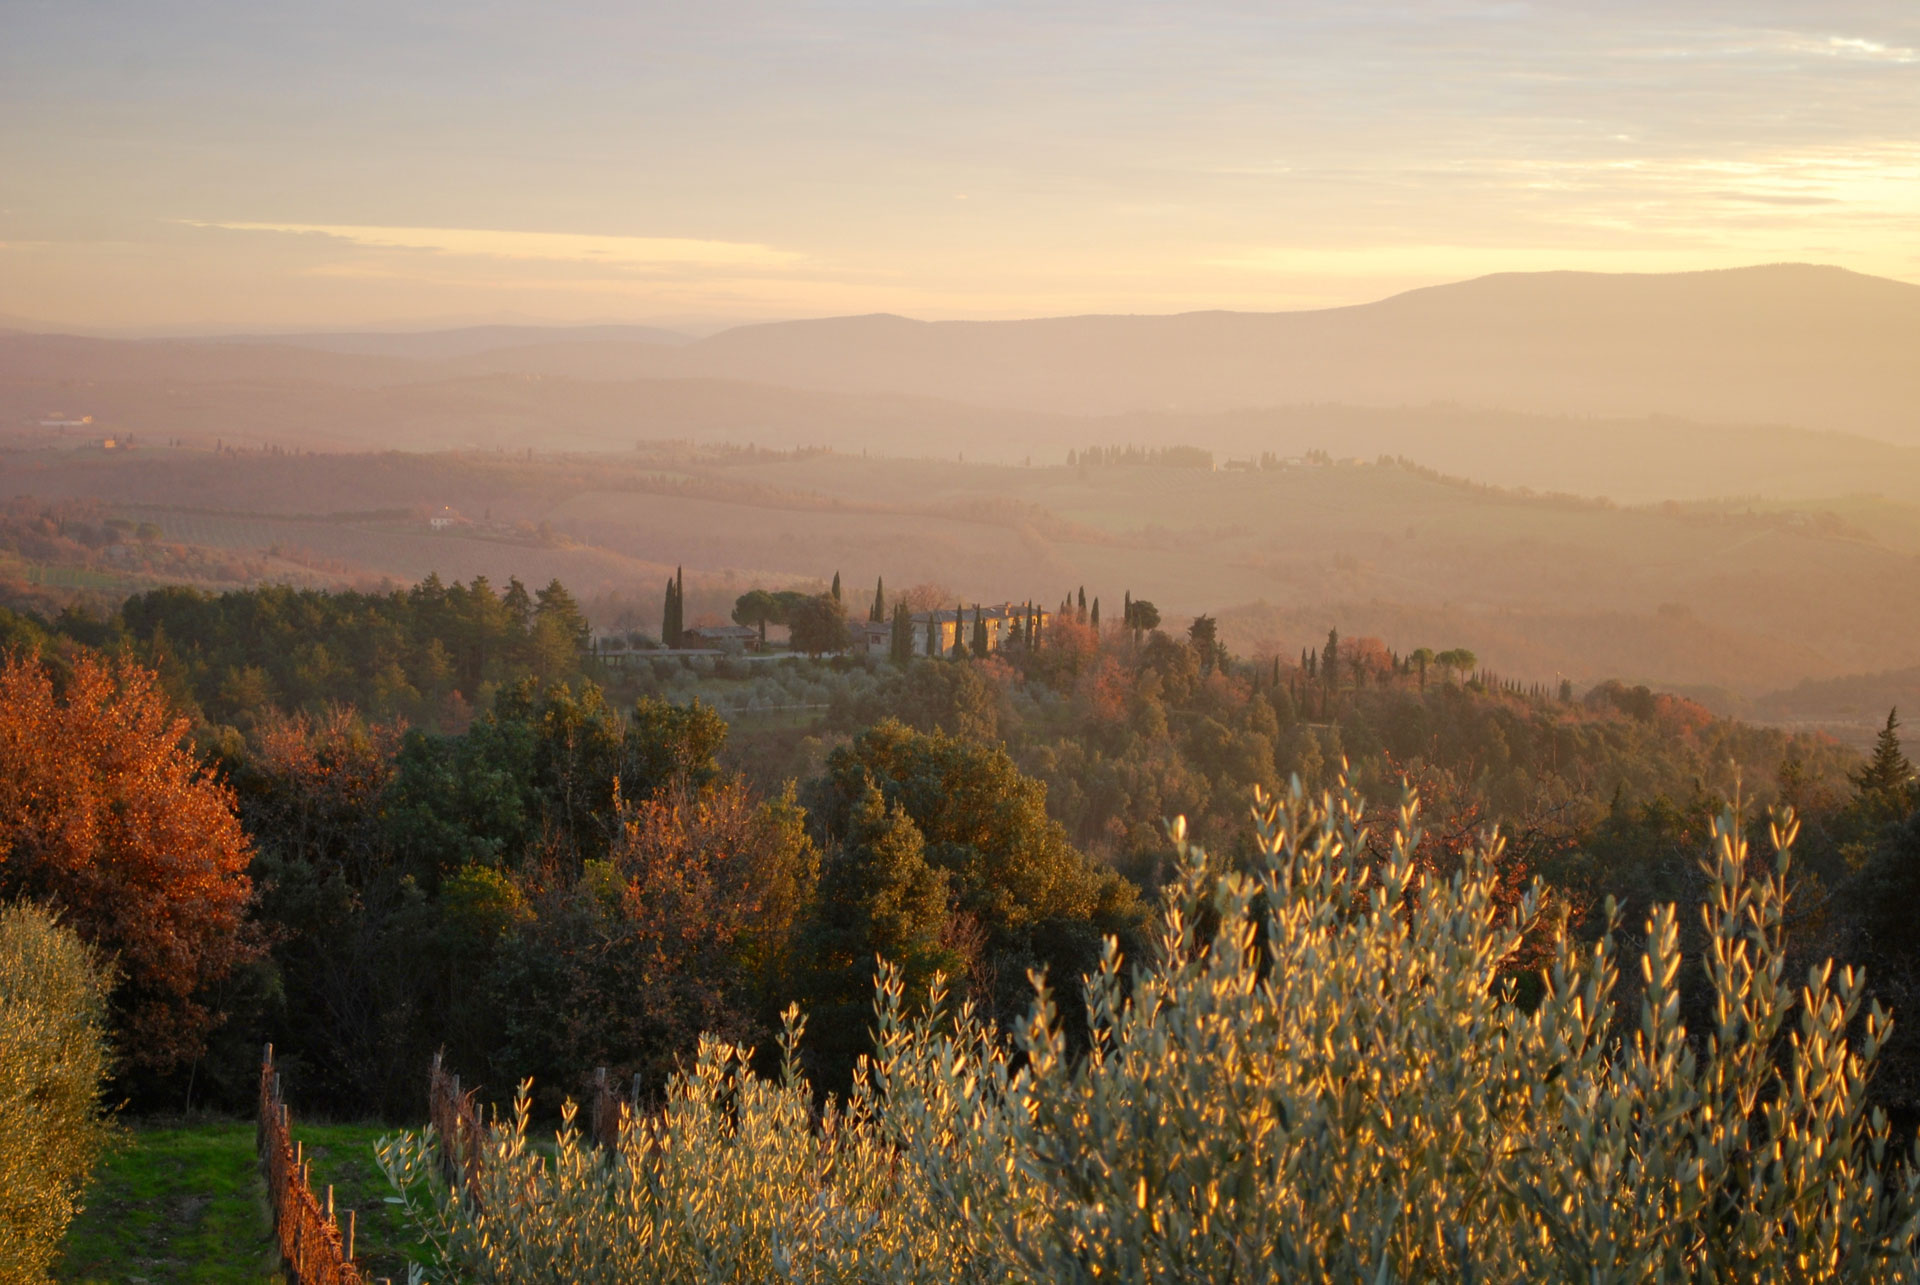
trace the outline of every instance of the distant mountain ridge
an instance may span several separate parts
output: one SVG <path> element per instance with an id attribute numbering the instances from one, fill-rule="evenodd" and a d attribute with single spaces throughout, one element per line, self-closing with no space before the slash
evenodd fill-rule
<path id="1" fill-rule="evenodd" d="M 700 374 L 838 391 L 908 393 L 1009 408 L 1087 414 L 1174 410 L 1200 412 L 1319 402 L 1416 406 L 1437 401 L 1542 413 L 1618 415 L 1669 414 L 1720 422 L 1783 422 L 1920 443 L 1920 287 L 1832 268 L 1779 265 L 1713 272 L 1641 276 L 1582 273 L 1506 274 L 1408 292 L 1371 304 L 1309 312 L 1070 317 L 1029 321 L 917 323 L 888 315 L 742 327 L 645 359 L 649 374 Z"/>
<path id="2" fill-rule="evenodd" d="M 482 327 L 410 334 L 231 336 L 216 340 L 116 341 L 41 335 L 0 335 L 0 379 L 85 380 L 152 378 L 201 382 L 295 380 L 366 386 L 430 382 L 477 375 L 538 375 L 584 381 L 721 380 L 837 394 L 929 398 L 992 410 L 1077 416 L 1190 415 L 1331 403 L 1368 407 L 1455 405 L 1542 415 L 1624 417 L 1667 415 L 1720 424 L 1784 424 L 1920 446 L 1920 286 L 1819 266 L 1790 264 L 1679 274 L 1507 273 L 1411 291 L 1372 303 L 1317 311 L 1066 317 L 1028 320 L 922 322 L 885 314 L 741 326 L 699 340 L 647 327 Z"/>
<path id="3" fill-rule="evenodd" d="M 560 343 L 607 343 L 676 346 L 693 342 L 693 336 L 661 327 L 627 324 L 605 324 L 577 326 L 487 325 L 432 330 L 277 332 L 212 336 L 205 341 L 225 344 L 286 346 L 345 354 L 399 357 L 422 360 L 456 359 L 499 350 Z"/>

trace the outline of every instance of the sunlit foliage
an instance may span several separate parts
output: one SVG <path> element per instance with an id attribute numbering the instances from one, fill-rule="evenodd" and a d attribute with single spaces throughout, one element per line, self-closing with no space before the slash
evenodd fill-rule
<path id="1" fill-rule="evenodd" d="M 130 663 L 110 663 L 82 654 L 58 686 L 49 667 L 21 655 L 0 659 L 0 895 L 51 903 L 83 938 L 113 956 L 122 981 L 114 1000 L 125 1056 L 134 1065 L 163 1069 L 195 1058 L 219 1017 L 207 990 L 257 954 L 246 925 L 251 847 L 235 815 L 231 791 L 200 765 L 186 743 L 187 723 L 173 714 L 151 671 Z"/>
<path id="2" fill-rule="evenodd" d="M 70 931 L 37 906 L 0 906 L 0 1282 L 43 1280 L 80 1205 L 87 1179 L 109 1135 L 101 1105 L 102 1083 L 109 1066 L 106 1009 L 109 975 L 96 956 Z"/>
<path id="3" fill-rule="evenodd" d="M 1536 895 L 1502 909 L 1488 842 L 1445 877 L 1421 869 L 1418 808 L 1402 807 L 1382 857 L 1371 857 L 1359 799 L 1343 786 L 1315 801 L 1298 788 L 1257 808 L 1259 863 L 1227 875 L 1183 841 L 1150 959 L 1128 971 L 1111 943 L 1088 985 L 1088 1035 L 1075 1054 L 1044 986 L 1009 1046 L 967 1006 L 907 1004 L 896 973 L 879 990 L 876 1051 L 845 1102 L 817 1119 L 790 1042 L 784 1078 L 756 1079 L 739 1050 L 708 1041 L 662 1112 L 629 1124 L 613 1152 L 594 1151 L 568 1126 L 549 1155 L 522 1110 L 494 1130 L 480 1188 L 456 1194 L 439 1182 L 427 1136 L 388 1143 L 383 1160 L 449 1271 L 478 1282 L 673 1280 L 939 1281 L 1893 1281 L 1914 1279 L 1920 1178 L 1890 1150 L 1888 1122 L 1865 1105 L 1865 1079 L 1889 1027 L 1884 1012 L 1862 1010 L 1860 977 L 1821 966 L 1798 985 L 1787 976 L 1783 932 L 1791 819 L 1778 820 L 1774 871 L 1757 875 L 1731 812 L 1716 822 L 1701 959 L 1714 1004 L 1707 1028 L 1689 1031 L 1679 1017 L 1676 911 L 1663 905 L 1648 918 L 1637 1005 L 1619 998 L 1620 949 L 1558 937 L 1534 1005 L 1519 1004 L 1503 970 L 1543 911 Z"/>

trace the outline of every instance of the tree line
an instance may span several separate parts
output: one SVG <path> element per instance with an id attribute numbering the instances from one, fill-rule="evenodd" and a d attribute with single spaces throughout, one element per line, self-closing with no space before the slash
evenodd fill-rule
<path id="1" fill-rule="evenodd" d="M 133 599 L 111 620 L 0 618 L 9 651 L 0 715 L 1 895 L 71 902 L 75 925 L 123 960 L 114 1000 L 128 1091 L 151 1104 L 246 1094 L 258 1041 L 272 1037 L 309 1102 L 342 1110 L 410 1111 L 422 1059 L 441 1046 L 469 1079 L 502 1091 L 527 1073 L 560 1094 L 601 1065 L 659 1084 L 703 1029 L 764 1046 L 788 1001 L 815 1014 L 814 1072 L 842 1084 L 865 1040 L 873 956 L 890 958 L 917 981 L 943 972 L 987 1013 L 1016 1015 L 1029 968 L 1047 968 L 1069 1007 L 1106 934 L 1136 945 L 1143 907 L 1171 877 L 1170 815 L 1227 863 L 1253 859 L 1245 808 L 1252 791 L 1329 785 L 1341 771 L 1376 800 L 1413 781 L 1429 806 L 1420 861 L 1444 872 L 1491 822 L 1502 824 L 1501 886 L 1517 898 L 1535 876 L 1548 880 L 1566 931 L 1596 932 L 1608 897 L 1633 912 L 1662 899 L 1697 902 L 1710 823 L 1740 792 L 1752 817 L 1789 803 L 1802 818 L 1790 948 L 1869 964 L 1874 994 L 1906 1006 L 1920 973 L 1899 917 L 1914 904 L 1920 845 L 1913 780 L 1893 718 L 1867 762 L 1826 741 L 1723 720 L 1682 699 L 1612 682 L 1578 697 L 1499 682 L 1476 662 L 1334 635 L 1296 662 L 1231 655 L 1209 616 L 1171 634 L 1131 592 L 1105 628 L 1076 589 L 1037 645 L 892 665 L 877 657 L 792 662 L 850 676 L 815 727 L 733 726 L 650 670 L 595 677 L 570 594 L 429 582 L 389 594 L 162 592 Z M 1889 1104 L 1919 1100 L 1920 1049 L 1898 1028 L 1879 1082 Z"/>

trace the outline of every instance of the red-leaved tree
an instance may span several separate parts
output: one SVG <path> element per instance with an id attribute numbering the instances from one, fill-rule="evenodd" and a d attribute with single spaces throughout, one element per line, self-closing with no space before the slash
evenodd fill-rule
<path id="1" fill-rule="evenodd" d="M 251 894 L 249 843 L 236 817 L 231 792 L 199 764 L 186 741 L 188 722 L 173 713 L 152 672 L 130 662 L 111 663 L 81 655 L 62 682 L 35 657 L 0 656 L 0 899 L 26 898 L 55 907 L 66 923 L 109 954 L 120 978 L 116 993 L 118 1052 L 133 1064 L 161 1071 L 198 1056 L 206 1035 L 222 1018 L 205 1003 L 206 990 L 258 953 L 244 914 Z"/>

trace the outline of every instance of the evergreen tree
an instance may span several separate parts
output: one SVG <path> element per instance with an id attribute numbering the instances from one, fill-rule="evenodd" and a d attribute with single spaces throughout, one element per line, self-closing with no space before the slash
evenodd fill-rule
<path id="1" fill-rule="evenodd" d="M 1325 684 L 1330 688 L 1337 687 L 1339 678 L 1339 637 L 1337 629 L 1330 629 L 1327 641 L 1320 654 L 1320 665 Z"/>
<path id="2" fill-rule="evenodd" d="M 816 1047 L 836 1073 L 848 1075 L 866 1043 L 865 1033 L 871 1014 L 875 955 L 881 955 L 901 968 L 908 982 L 924 988 L 933 971 L 953 972 L 961 961 L 941 944 L 948 920 L 949 872 L 926 859 L 924 836 L 898 802 L 889 807 L 879 788 L 869 779 L 853 803 L 844 841 L 826 863 L 819 883 L 819 900 L 802 946 L 807 960 L 808 1006 Z"/>
<path id="3" fill-rule="evenodd" d="M 1085 622 L 1087 614 L 1087 600 L 1083 584 L 1078 591 L 1076 610 L 1078 619 Z"/>
<path id="4" fill-rule="evenodd" d="M 1915 769 L 1904 753 L 1898 735 L 1897 707 L 1889 711 L 1885 725 L 1878 735 L 1873 753 L 1868 762 L 1852 776 L 1859 796 L 1858 803 L 1889 820 L 1903 817 L 1914 808 Z"/>
<path id="5" fill-rule="evenodd" d="M 1123 629 L 1132 630 L 1134 626 L 1134 617 L 1130 589 L 1125 594 L 1123 602 Z"/>
<path id="6" fill-rule="evenodd" d="M 784 609 L 779 600 L 772 594 L 760 589 L 753 589 L 737 598 L 731 617 L 738 625 L 758 627 L 760 646 L 765 649 L 767 624 L 784 619 Z"/>
<path id="7" fill-rule="evenodd" d="M 939 643 L 938 610 L 929 610 L 927 623 L 925 654 L 931 658 L 937 657 L 942 653 Z"/>
<path id="8" fill-rule="evenodd" d="M 1090 617 L 1090 622 L 1095 631 L 1098 631 L 1100 624 L 1100 619 L 1099 600 L 1097 596 L 1092 601 Z"/>
<path id="9" fill-rule="evenodd" d="M 972 649 L 975 656 L 984 657 L 990 652 L 990 645 L 987 627 L 982 610 L 977 603 L 975 610 Z"/>
<path id="10" fill-rule="evenodd" d="M 788 612 L 788 621 L 792 643 L 796 650 L 803 650 L 812 655 L 843 652 L 848 644 L 847 620 L 843 605 L 829 594 L 808 598 Z"/>
<path id="11" fill-rule="evenodd" d="M 878 623 L 887 620 L 884 593 L 884 577 L 878 577 L 876 583 L 876 591 L 869 617 L 870 622 Z"/>
<path id="12" fill-rule="evenodd" d="M 551 621 L 576 646 L 584 650 L 592 634 L 590 624 L 570 591 L 556 578 L 536 593 L 535 621 Z M 483 581 L 476 579 L 476 585 L 484 588 Z"/>
<path id="13" fill-rule="evenodd" d="M 911 615 L 906 604 L 901 602 L 894 604 L 890 645 L 890 655 L 894 663 L 903 666 L 910 662 L 912 655 L 912 636 Z"/>
<path id="14" fill-rule="evenodd" d="M 524 634 L 530 627 L 533 609 L 532 599 L 524 584 L 516 577 L 510 577 L 507 590 L 500 600 L 513 631 Z"/>
<path id="15" fill-rule="evenodd" d="M 840 573 L 836 570 L 833 577 L 830 593 L 834 601 L 838 602 L 842 601 L 842 595 L 841 578 Z"/>
<path id="16" fill-rule="evenodd" d="M 955 609 L 954 632 L 954 643 L 951 654 L 952 659 L 959 660 L 967 659 L 969 654 L 963 627 L 964 609 L 961 605 L 957 604 Z"/>
<path id="17" fill-rule="evenodd" d="M 1224 650 L 1219 643 L 1217 633 L 1217 621 L 1211 616 L 1201 615 L 1195 617 L 1189 628 L 1189 639 L 1198 654 L 1201 671 L 1209 674 L 1224 658 Z"/>

